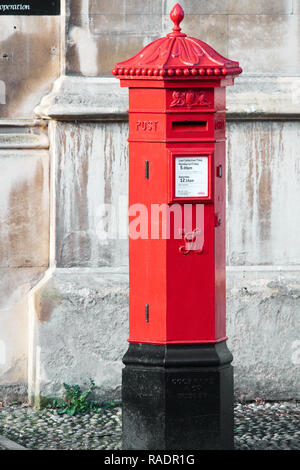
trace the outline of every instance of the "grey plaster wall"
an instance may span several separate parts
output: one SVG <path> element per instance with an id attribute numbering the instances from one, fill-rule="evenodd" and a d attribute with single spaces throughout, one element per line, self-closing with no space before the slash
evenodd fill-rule
<path id="1" fill-rule="evenodd" d="M 62 381 L 87 385 L 89 377 L 93 377 L 97 385 L 96 395 L 101 399 L 120 398 L 121 372 L 122 365 L 120 360 L 127 348 L 126 342 L 128 323 L 128 277 L 125 268 L 61 268 L 56 270 L 50 281 L 38 293 L 36 298 L 37 326 L 35 344 L 39 350 L 40 372 L 35 379 L 35 390 L 43 396 L 59 396 L 62 392 Z M 234 356 L 235 394 L 236 399 L 253 400 L 257 398 L 273 400 L 300 399 L 300 364 L 299 319 L 300 295 L 299 270 L 279 268 L 235 268 L 227 270 L 227 331 L 229 338 L 228 345 Z"/>
<path id="2" fill-rule="evenodd" d="M 294 209 L 300 206 L 300 195 L 299 186 L 300 174 L 299 155 L 300 121 L 255 121 L 230 121 L 227 126 L 227 178 L 228 182 L 227 199 L 227 264 L 236 266 L 249 265 L 300 265 L 300 247 L 299 241 L 300 212 Z M 55 125 L 56 159 L 56 259 L 58 267 L 87 266 L 118 266 L 127 265 L 127 238 L 119 231 L 121 223 L 126 228 L 126 214 L 128 187 L 128 162 L 127 143 L 128 127 L 126 123 L 62 123 Z M 115 208 L 115 214 L 104 214 L 105 203 Z M 101 239 L 101 231 L 106 230 L 111 239 Z"/>
<path id="3" fill-rule="evenodd" d="M 120 398 L 120 380 L 122 365 L 120 359 L 127 349 L 128 317 L 128 276 L 125 268 L 112 269 L 108 268 L 97 269 L 89 268 L 80 268 L 64 269 L 57 269 L 45 287 L 37 292 L 35 299 L 38 325 L 36 330 L 35 347 L 39 348 L 40 374 L 34 377 L 34 389 L 37 396 L 37 391 L 43 396 L 60 396 L 63 392 L 63 382 L 87 385 L 90 377 L 94 379 L 97 385 L 96 396 L 100 399 Z"/>
<path id="4" fill-rule="evenodd" d="M 299 0 L 216 0 L 212 1 L 200 0 L 180 0 L 186 14 L 181 26 L 186 34 L 202 39 L 228 58 L 239 60 L 243 67 L 245 73 L 274 73 L 282 75 L 298 75 L 300 70 L 299 29 L 300 25 Z M 170 11 L 176 2 L 172 0 L 111 0 L 107 1 L 81 0 L 67 2 L 69 15 L 67 20 L 66 39 L 67 37 L 66 70 L 68 74 L 79 74 L 85 76 L 110 76 L 113 63 L 127 58 L 134 54 L 149 42 L 169 32 L 172 24 L 169 17 Z"/>
<path id="5" fill-rule="evenodd" d="M 26 400 L 27 395 L 28 373 L 28 340 L 30 333 L 28 318 L 28 298 L 31 288 L 41 279 L 49 264 L 49 157 L 48 150 L 0 149 L 0 182 L 1 192 L 0 215 L 0 272 L 1 278 L 0 291 L 0 396 L 4 399 L 19 396 Z"/>
<path id="6" fill-rule="evenodd" d="M 46 121 L 41 121 L 34 118 L 34 108 L 45 94 L 51 90 L 54 80 L 60 75 L 60 17 L 8 16 L 0 15 L 0 62 L 1 66 L 0 89 L 0 277 L 0 401 L 19 398 L 27 400 L 29 371 L 32 367 L 29 348 L 32 326 L 29 315 L 31 289 L 41 280 L 49 265 L 50 227 L 50 190 L 49 186 L 50 172 L 49 143 Z"/>

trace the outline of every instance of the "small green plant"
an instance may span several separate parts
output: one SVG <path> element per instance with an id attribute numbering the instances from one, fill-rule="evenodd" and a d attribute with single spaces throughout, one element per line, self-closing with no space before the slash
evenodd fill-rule
<path id="1" fill-rule="evenodd" d="M 115 401 L 109 400 L 107 401 L 105 401 L 101 403 L 101 407 L 102 409 L 106 409 L 109 408 L 114 407 L 116 406 L 114 402 Z"/>
<path id="2" fill-rule="evenodd" d="M 90 378 L 90 385 L 86 391 L 82 391 L 79 385 L 70 385 L 66 383 L 63 383 L 65 390 L 65 400 L 59 399 L 53 399 L 47 406 L 47 408 L 52 408 L 56 409 L 58 414 L 67 414 L 71 416 L 78 414 L 82 414 L 87 413 L 91 411 L 95 412 L 99 412 L 110 407 L 116 406 L 112 400 L 104 402 L 99 405 L 99 403 L 95 401 L 89 400 L 89 397 L 93 391 L 95 387 L 95 382 Z"/>

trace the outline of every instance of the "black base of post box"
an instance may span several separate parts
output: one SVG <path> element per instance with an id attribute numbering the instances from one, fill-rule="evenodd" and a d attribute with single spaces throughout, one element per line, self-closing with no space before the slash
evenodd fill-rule
<path id="1" fill-rule="evenodd" d="M 231 365 L 232 358 L 225 341 L 215 344 L 171 345 L 155 345 L 131 343 L 123 359 L 124 365 L 122 381 L 123 421 L 123 450 L 200 450 L 233 449 L 233 369 Z"/>

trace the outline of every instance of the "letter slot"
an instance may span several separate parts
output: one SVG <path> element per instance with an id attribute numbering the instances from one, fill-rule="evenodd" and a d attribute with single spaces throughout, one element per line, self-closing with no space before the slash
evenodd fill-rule
<path id="1" fill-rule="evenodd" d="M 190 120 L 186 120 L 182 121 L 173 121 L 172 123 L 172 127 L 173 131 L 194 132 L 204 131 L 207 130 L 207 121 L 194 120 L 188 121 Z"/>

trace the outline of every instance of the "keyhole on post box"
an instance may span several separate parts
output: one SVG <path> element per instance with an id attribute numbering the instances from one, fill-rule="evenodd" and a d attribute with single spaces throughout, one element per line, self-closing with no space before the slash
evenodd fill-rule
<path id="1" fill-rule="evenodd" d="M 145 178 L 148 179 L 149 179 L 149 161 L 145 161 Z"/>
<path id="2" fill-rule="evenodd" d="M 222 165 L 218 165 L 217 168 L 217 177 L 222 178 Z"/>

